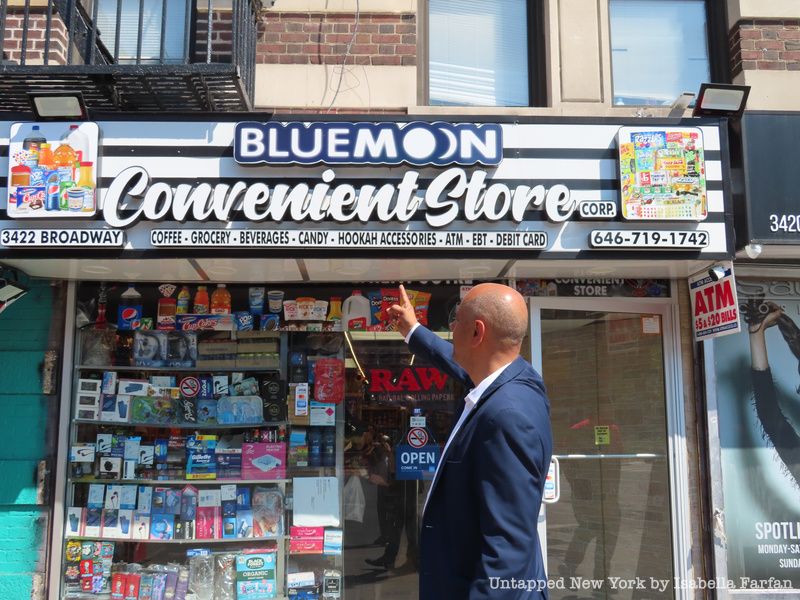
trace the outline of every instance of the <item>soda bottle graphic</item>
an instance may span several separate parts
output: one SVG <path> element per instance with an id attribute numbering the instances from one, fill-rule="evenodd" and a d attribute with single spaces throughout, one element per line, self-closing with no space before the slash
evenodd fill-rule
<path id="1" fill-rule="evenodd" d="M 36 155 L 38 162 L 38 155 L 42 144 L 47 142 L 46 138 L 41 133 L 39 125 L 33 125 L 31 133 L 23 140 L 23 149 Z"/>
<path id="2" fill-rule="evenodd" d="M 211 314 L 231 314 L 231 294 L 227 289 L 225 284 L 217 284 L 217 287 L 211 296 Z"/>
<path id="3" fill-rule="evenodd" d="M 118 310 L 118 317 L 117 324 L 119 330 L 132 330 L 137 329 L 141 326 L 142 312 L 142 296 L 135 288 L 134 284 L 129 284 L 128 289 L 121 295 Z"/>
<path id="4" fill-rule="evenodd" d="M 193 314 L 208 314 L 210 306 L 209 297 L 206 286 L 199 286 L 194 298 L 193 309 Z"/>
<path id="5" fill-rule="evenodd" d="M 55 161 L 53 152 L 49 143 L 42 143 L 39 151 L 38 166 L 46 169 L 50 170 L 54 169 Z"/>
<path id="6" fill-rule="evenodd" d="M 189 312 L 189 308 L 191 301 L 191 294 L 187 286 L 183 286 L 180 291 L 177 297 L 177 301 L 176 314 L 186 314 Z"/>

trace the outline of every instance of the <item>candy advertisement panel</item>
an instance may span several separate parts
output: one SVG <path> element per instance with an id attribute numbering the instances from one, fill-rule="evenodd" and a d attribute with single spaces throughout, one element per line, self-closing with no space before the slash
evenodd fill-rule
<path id="1" fill-rule="evenodd" d="M 618 135 L 620 167 L 621 202 L 622 216 L 627 220 L 704 220 L 708 214 L 703 136 L 699 128 L 665 129 L 622 127 Z"/>
<path id="2" fill-rule="evenodd" d="M 8 179 L 8 196 L 7 213 L 10 218 L 92 217 L 96 212 L 96 174 L 99 130 L 96 123 L 86 122 L 72 124 L 63 122 L 53 123 L 21 123 L 12 124 L 10 134 Z"/>

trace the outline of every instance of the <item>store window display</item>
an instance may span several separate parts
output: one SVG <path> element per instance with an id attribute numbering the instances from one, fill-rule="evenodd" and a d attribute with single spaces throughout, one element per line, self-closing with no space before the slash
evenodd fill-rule
<path id="1" fill-rule="evenodd" d="M 423 499 L 436 463 L 419 466 L 417 456 L 438 456 L 438 440 L 446 440 L 458 391 L 447 376 L 412 355 L 382 313 L 396 298 L 397 287 L 311 285 L 299 288 L 258 285 L 207 285 L 84 283 L 79 286 L 69 465 L 65 502 L 62 598 L 202 598 L 221 600 L 377 598 L 389 593 L 413 593 L 417 588 L 417 529 Z M 459 299 L 458 285 L 406 285 L 414 291 L 418 317 L 446 337 L 448 314 Z"/>

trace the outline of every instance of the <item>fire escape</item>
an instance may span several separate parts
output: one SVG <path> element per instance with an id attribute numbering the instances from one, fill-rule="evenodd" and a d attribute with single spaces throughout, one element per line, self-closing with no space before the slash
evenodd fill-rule
<path id="1" fill-rule="evenodd" d="M 28 0 L 0 0 L 0 112 L 20 112 L 29 110 L 28 92 L 80 91 L 89 110 L 129 112 L 220 112 L 252 110 L 257 20 L 262 5 L 259 0 Z"/>

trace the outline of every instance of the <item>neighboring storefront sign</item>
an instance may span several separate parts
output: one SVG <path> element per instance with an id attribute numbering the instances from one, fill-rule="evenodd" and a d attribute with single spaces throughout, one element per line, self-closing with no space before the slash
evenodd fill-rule
<path id="1" fill-rule="evenodd" d="M 731 262 L 724 262 L 689 278 L 689 290 L 692 309 L 692 318 L 695 341 L 701 341 L 720 336 L 733 334 L 740 331 L 739 315 L 733 266 Z"/>
<path id="2" fill-rule="evenodd" d="M 75 217 L 90 217 L 96 214 L 96 173 L 99 130 L 96 123 L 86 122 L 71 124 L 66 122 L 50 123 L 14 123 L 10 128 L 8 160 L 7 213 L 10 218 L 32 218 L 41 219 Z M 51 231 L 42 233 L 34 231 L 26 239 L 35 245 L 50 245 Z M 64 245 L 92 245 L 80 240 L 61 241 L 61 234 L 55 234 L 56 243 Z M 111 242 L 103 239 L 103 245 Z"/>
<path id="3" fill-rule="evenodd" d="M 244 122 L 237 123 L 170 122 L 108 122 L 99 124 L 103 137 L 97 215 L 88 201 L 64 212 L 28 204 L 24 215 L 16 199 L 5 206 L 11 221 L 0 222 L 0 255 L 24 255 L 27 248 L 73 248 L 79 257 L 90 246 L 117 257 L 126 252 L 216 252 L 302 249 L 307 252 L 369 251 L 374 250 L 531 251 L 544 258 L 600 257 L 603 250 L 653 251 L 653 257 L 664 256 L 660 250 L 680 251 L 683 258 L 723 258 L 729 254 L 723 178 L 726 163 L 718 125 L 679 129 L 657 125 L 634 129 L 615 122 L 540 124 L 536 123 L 362 122 Z M 64 191 L 68 199 L 91 187 L 81 182 L 97 171 L 96 143 L 90 152 L 94 165 L 74 167 L 80 180 Z M 69 231 L 60 226 L 60 216 L 85 216 L 82 228 Z M 64 155 L 71 142 L 67 138 L 55 151 Z M 32 124 L 14 124 L 15 131 L 28 131 Z M 36 224 L 16 218 L 36 215 Z M 624 221 L 649 221 L 637 226 Z"/>
<path id="4" fill-rule="evenodd" d="M 640 298 L 667 298 L 670 294 L 669 280 L 655 279 L 632 279 L 614 278 L 600 279 L 578 278 L 568 278 L 564 279 L 521 279 L 516 282 L 517 289 L 523 296 L 544 297 L 617 297 Z"/>
<path id="5" fill-rule="evenodd" d="M 744 245 L 751 241 L 763 243 L 800 244 L 800 197 L 795 170 L 785 166 L 796 164 L 800 156 L 797 141 L 800 137 L 800 113 L 753 113 L 748 111 L 744 114 L 741 125 L 742 135 L 745 192 L 741 204 L 736 206 L 737 212 L 736 218 L 737 238 Z"/>
<path id="6" fill-rule="evenodd" d="M 741 332 L 713 340 L 713 378 L 716 397 L 722 491 L 720 506 L 723 515 L 716 535 L 723 537 L 729 579 L 740 589 L 774 589 L 786 594 L 789 588 L 800 591 L 800 429 L 800 376 L 797 371 L 800 360 L 800 287 L 796 281 L 740 281 L 738 285 Z"/>

